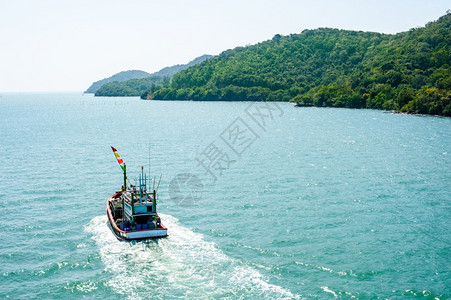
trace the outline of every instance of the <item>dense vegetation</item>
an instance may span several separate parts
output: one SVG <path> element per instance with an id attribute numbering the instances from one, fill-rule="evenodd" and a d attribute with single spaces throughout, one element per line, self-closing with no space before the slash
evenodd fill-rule
<path id="1" fill-rule="evenodd" d="M 149 76 L 149 77 L 138 79 L 132 79 L 122 82 L 110 82 L 103 85 L 95 92 L 95 96 L 140 96 L 145 90 L 152 89 L 152 87 L 164 84 L 167 85 L 169 82 L 169 77 Z"/>
<path id="2" fill-rule="evenodd" d="M 203 62 L 204 61 L 213 57 L 214 56 L 210 55 L 205 54 L 199 57 L 198 57 L 186 64 L 180 64 L 168 67 L 166 67 L 157 72 L 150 74 L 153 76 L 163 77 L 167 77 L 171 78 L 176 74 L 190 67 L 198 64 Z"/>
<path id="3" fill-rule="evenodd" d="M 102 84 L 95 93 L 95 96 L 139 96 L 147 90 L 162 85 L 167 86 L 170 78 L 179 72 L 204 61 L 212 57 L 211 55 L 204 55 L 199 57 L 198 57 L 187 64 L 182 64 L 166 67 L 157 72 L 151 74 L 143 72 L 147 75 L 146 76 L 130 78 L 123 80 L 115 80 Z M 122 72 L 118 74 L 124 73 Z"/>
<path id="4" fill-rule="evenodd" d="M 122 82 L 127 80 L 134 79 L 144 78 L 149 76 L 152 75 L 148 73 L 143 71 L 137 70 L 130 70 L 128 71 L 124 71 L 116 74 L 110 77 L 94 82 L 85 92 L 86 93 L 96 93 L 98 89 L 99 89 L 105 84 L 111 82 Z"/>
<path id="5" fill-rule="evenodd" d="M 226 51 L 218 56 L 179 73 L 173 77 L 169 85 L 163 86 L 154 86 L 141 96 L 146 99 L 173 100 L 218 100 L 233 101 L 239 100 L 262 101 L 291 101 L 304 105 L 395 110 L 406 112 L 451 116 L 451 50 L 450 46 L 451 34 L 451 14 L 449 13 L 434 22 L 429 23 L 423 28 L 416 28 L 394 35 L 323 28 L 312 30 L 305 30 L 300 34 L 285 36 L 277 35 L 271 40 L 247 47 L 240 47 Z"/>

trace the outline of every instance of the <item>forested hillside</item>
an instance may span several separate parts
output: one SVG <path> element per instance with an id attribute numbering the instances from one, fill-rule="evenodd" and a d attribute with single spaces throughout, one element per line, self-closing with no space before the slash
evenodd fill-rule
<path id="1" fill-rule="evenodd" d="M 120 82 L 110 82 L 103 85 L 95 92 L 95 96 L 110 96 L 108 97 L 117 96 L 139 96 L 145 91 L 152 88 L 152 86 L 162 85 L 164 82 L 166 86 L 169 82 L 169 77 L 149 76 L 149 77 L 138 79 L 131 79 L 126 81 Z"/>
<path id="2" fill-rule="evenodd" d="M 179 72 L 204 61 L 212 57 L 211 55 L 203 55 L 185 64 L 180 64 L 169 67 L 166 67 L 157 72 L 151 74 L 145 73 L 148 75 L 137 79 L 133 79 L 109 82 L 104 84 L 95 92 L 95 96 L 139 96 L 148 89 L 150 89 L 155 86 L 163 85 L 167 86 L 170 78 Z"/>
<path id="3" fill-rule="evenodd" d="M 95 82 L 84 92 L 87 93 L 96 93 L 98 89 L 99 89 L 105 84 L 111 82 L 122 82 L 127 80 L 134 79 L 144 78 L 149 76 L 152 75 L 148 73 L 143 71 L 137 70 L 131 70 L 127 71 L 123 71 L 112 76 Z"/>
<path id="4" fill-rule="evenodd" d="M 451 116 L 451 47 L 451 14 L 448 13 L 437 21 L 429 23 L 425 26 L 394 35 L 323 28 L 312 30 L 305 30 L 300 34 L 285 36 L 276 35 L 273 39 L 255 45 L 227 50 L 220 55 L 179 73 L 173 77 L 169 85 L 163 86 L 154 86 L 141 96 L 142 98 L 168 100 L 216 100 L 235 101 L 240 100 L 263 101 L 291 101 L 304 105 L 395 110 L 412 113 L 420 113 Z"/>
<path id="5" fill-rule="evenodd" d="M 157 72 L 151 74 L 152 76 L 167 77 L 171 78 L 176 74 L 179 72 L 184 70 L 190 67 L 198 64 L 204 61 L 213 57 L 214 56 L 210 55 L 205 54 L 199 57 L 198 57 L 186 64 L 180 64 L 168 67 L 166 67 Z"/>

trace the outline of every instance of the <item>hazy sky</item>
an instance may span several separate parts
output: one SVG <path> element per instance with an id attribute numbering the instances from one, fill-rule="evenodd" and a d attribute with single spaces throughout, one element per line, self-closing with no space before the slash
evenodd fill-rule
<path id="1" fill-rule="evenodd" d="M 226 49 L 252 44 L 272 38 L 276 34 L 300 33 L 304 29 L 323 27 L 395 33 L 421 26 L 442 16 L 451 8 L 451 2 L 439 0 L 299 0 L 253 0 L 249 1 L 243 0 L 179 0 L 53 0 L 0 0 L 0 92 L 59 91 L 84 91 L 93 82 L 121 71 L 137 69 L 153 73 L 164 67 L 187 62 L 203 54 L 218 54 Z"/>

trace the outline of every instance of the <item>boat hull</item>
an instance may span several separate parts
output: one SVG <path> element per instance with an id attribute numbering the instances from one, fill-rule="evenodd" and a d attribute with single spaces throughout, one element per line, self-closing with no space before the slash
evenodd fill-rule
<path id="1" fill-rule="evenodd" d="M 167 236 L 167 228 L 161 223 L 161 228 L 157 228 L 138 230 L 126 231 L 122 230 L 117 226 L 112 213 L 110 206 L 110 201 L 118 195 L 120 195 L 120 192 L 117 192 L 107 200 L 107 204 L 106 211 L 108 219 L 109 226 L 114 235 L 120 240 L 126 240 L 130 241 L 135 240 L 141 240 L 161 238 Z"/>

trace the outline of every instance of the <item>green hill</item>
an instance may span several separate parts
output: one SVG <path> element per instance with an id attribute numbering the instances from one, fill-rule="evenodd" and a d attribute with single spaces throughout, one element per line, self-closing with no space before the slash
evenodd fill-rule
<path id="1" fill-rule="evenodd" d="M 166 67 L 157 72 L 150 74 L 153 76 L 163 77 L 167 77 L 171 78 L 176 74 L 179 72 L 184 70 L 190 67 L 198 64 L 204 61 L 213 57 L 212 55 L 208 55 L 206 54 L 199 57 L 198 57 L 186 64 L 180 64 L 169 67 Z"/>
<path id="2" fill-rule="evenodd" d="M 146 73 L 147 76 L 125 80 L 119 80 L 105 83 L 95 92 L 95 96 L 140 96 L 148 89 L 150 89 L 155 86 L 167 86 L 169 82 L 169 79 L 179 72 L 204 61 L 212 57 L 211 55 L 203 55 L 186 64 L 182 64 L 166 67 L 157 72 L 150 74 Z"/>
<path id="3" fill-rule="evenodd" d="M 152 88 L 153 85 L 157 86 L 162 85 L 165 81 L 167 86 L 169 82 L 169 77 L 151 76 L 147 76 L 149 77 L 138 79 L 131 79 L 126 81 L 120 82 L 116 81 L 107 83 L 103 85 L 95 92 L 95 96 L 106 96 L 110 97 L 117 96 L 139 96 L 148 89 Z"/>
<path id="4" fill-rule="evenodd" d="M 277 101 L 291 101 L 304 105 L 395 110 L 412 113 L 419 113 L 451 116 L 451 46 L 451 14 L 448 13 L 437 21 L 428 23 L 425 27 L 412 29 L 408 31 L 393 35 L 368 32 L 321 28 L 287 36 L 276 35 L 273 39 L 255 45 L 228 50 L 216 57 L 176 74 L 168 87 L 154 86 L 143 94 L 142 98 L 150 99 L 169 100 Z"/>
<path id="5" fill-rule="evenodd" d="M 122 82 L 127 80 L 134 79 L 144 78 L 149 76 L 152 75 L 148 73 L 143 71 L 137 70 L 130 70 L 128 71 L 124 71 L 116 74 L 110 77 L 94 82 L 85 92 L 86 93 L 96 93 L 98 89 L 99 89 L 105 84 L 111 82 Z"/>

